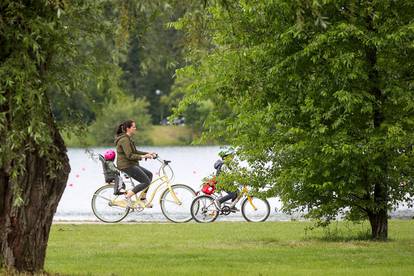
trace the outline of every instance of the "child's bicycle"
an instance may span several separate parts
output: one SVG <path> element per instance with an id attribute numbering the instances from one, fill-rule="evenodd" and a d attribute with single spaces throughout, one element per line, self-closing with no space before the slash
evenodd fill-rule
<path id="1" fill-rule="evenodd" d="M 189 211 L 192 200 L 195 195 L 195 191 L 189 186 L 182 184 L 178 184 L 172 185 L 172 181 L 174 177 L 174 173 L 169 164 L 171 161 L 161 159 L 157 155 L 156 160 L 161 163 L 158 173 L 159 177 L 154 179 L 149 186 L 150 188 L 157 184 L 156 188 L 152 192 L 146 205 L 138 198 L 138 193 L 132 197 L 132 201 L 128 203 L 124 195 L 114 195 L 114 183 L 107 183 L 96 191 L 92 198 L 91 204 L 94 215 L 101 221 L 111 223 L 119 222 L 127 216 L 129 212 L 141 212 L 151 204 L 154 199 L 157 192 L 163 190 L 159 201 L 162 213 L 170 221 L 178 223 L 191 221 L 192 217 Z M 135 186 L 134 180 L 125 173 L 121 173 L 123 176 L 121 180 L 129 183 L 130 188 Z M 105 170 L 104 160 L 103 156 L 99 154 L 98 156 Z"/>
<path id="2" fill-rule="evenodd" d="M 266 220 L 270 214 L 270 203 L 265 199 L 250 196 L 247 187 L 243 186 L 237 198 L 231 205 L 224 203 L 223 202 L 219 208 L 214 201 L 220 196 L 214 193 L 214 186 L 209 187 L 208 183 L 203 186 L 202 191 L 204 194 L 196 196 L 191 204 L 191 215 L 194 220 L 200 223 L 206 223 L 215 221 L 219 215 L 228 215 L 234 211 L 233 207 L 241 200 L 241 213 L 246 220 L 250 222 L 261 222 Z"/>

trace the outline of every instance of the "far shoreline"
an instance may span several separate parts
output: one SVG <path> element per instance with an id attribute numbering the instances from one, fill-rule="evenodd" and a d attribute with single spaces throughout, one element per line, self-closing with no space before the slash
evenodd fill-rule
<path id="1" fill-rule="evenodd" d="M 176 126 L 174 125 L 153 125 L 143 132 L 143 138 L 140 145 L 140 141 L 135 141 L 138 146 L 170 147 L 171 146 L 220 146 L 220 143 L 216 143 L 215 141 L 208 141 L 201 144 L 200 139 L 201 133 L 194 131 L 192 127 L 185 125 Z M 106 144 L 98 143 L 96 137 L 94 137 L 92 133 L 85 132 L 85 135 L 79 136 L 75 135 L 72 133 L 62 133 L 65 143 L 68 148 L 77 148 L 100 147 L 107 147 L 113 144 Z"/>

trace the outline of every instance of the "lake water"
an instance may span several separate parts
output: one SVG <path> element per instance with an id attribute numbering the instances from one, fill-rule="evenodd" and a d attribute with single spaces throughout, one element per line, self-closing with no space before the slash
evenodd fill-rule
<path id="1" fill-rule="evenodd" d="M 97 189 L 105 184 L 101 164 L 99 160 L 95 160 L 83 149 L 69 148 L 68 153 L 71 167 L 71 171 L 65 191 L 58 206 L 54 219 L 56 221 L 98 221 L 91 210 L 91 200 L 92 196 Z M 173 168 L 175 175 L 174 183 L 181 183 L 189 185 L 195 190 L 199 190 L 203 178 L 210 175 L 215 172 L 213 165 L 218 158 L 218 153 L 221 147 L 215 146 L 191 147 L 140 147 L 140 150 L 157 152 L 162 159 L 168 160 L 172 160 L 171 167 Z M 140 213 L 130 213 L 124 221 L 158 221 L 167 222 L 167 219 L 162 215 L 158 201 L 160 194 L 156 195 L 154 208 L 150 209 L 146 209 Z M 275 198 L 269 199 L 271 207 L 271 213 L 268 220 L 273 221 L 281 221 L 301 218 L 299 214 L 291 216 L 275 211 L 280 208 L 280 202 Z M 159 167 L 159 162 L 155 160 L 149 160 L 139 163 L 144 167 L 152 171 L 155 175 Z M 219 216 L 218 220 L 235 221 L 244 221 L 240 213 L 236 213 L 228 216 Z M 92 148 L 91 151 L 95 153 L 102 153 L 108 148 Z M 407 216 L 412 216 L 414 211 L 408 210 Z"/>

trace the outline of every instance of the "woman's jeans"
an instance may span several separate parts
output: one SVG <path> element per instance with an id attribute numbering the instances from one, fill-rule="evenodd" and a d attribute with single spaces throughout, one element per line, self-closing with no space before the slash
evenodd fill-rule
<path id="1" fill-rule="evenodd" d="M 123 170 L 126 173 L 131 177 L 139 182 L 139 184 L 135 186 L 132 190 L 133 191 L 135 195 L 136 194 L 141 191 L 146 190 L 149 186 L 152 180 L 153 174 L 148 170 L 142 167 L 137 165 L 138 166 L 133 166 Z"/>

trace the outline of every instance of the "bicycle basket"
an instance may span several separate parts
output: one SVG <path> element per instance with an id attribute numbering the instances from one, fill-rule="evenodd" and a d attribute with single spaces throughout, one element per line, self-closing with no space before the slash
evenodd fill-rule
<path id="1" fill-rule="evenodd" d="M 217 181 L 213 178 L 202 184 L 202 188 L 201 191 L 205 194 L 210 195 L 214 193 L 216 188 L 216 185 Z"/>

